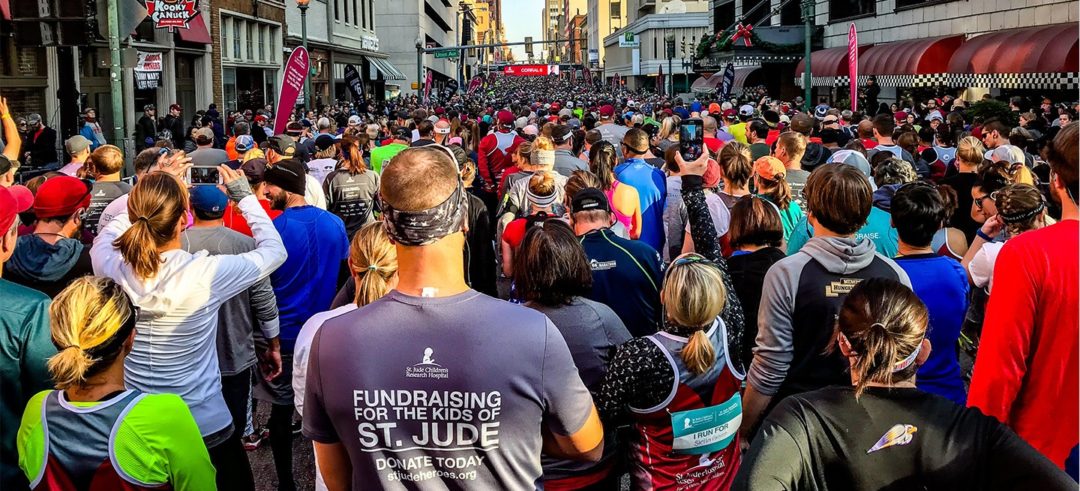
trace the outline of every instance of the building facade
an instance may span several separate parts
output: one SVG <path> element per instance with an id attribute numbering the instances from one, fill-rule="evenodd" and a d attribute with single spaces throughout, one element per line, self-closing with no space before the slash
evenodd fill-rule
<path id="1" fill-rule="evenodd" d="M 1077 48 L 1080 37 L 1080 12 L 1075 1 L 1057 0 L 1032 0 L 1024 2 L 1005 0 L 959 1 L 899 0 L 857 1 L 817 0 L 814 21 L 824 29 L 824 49 L 811 55 L 811 73 L 818 96 L 845 100 L 849 81 L 845 57 L 833 59 L 838 50 L 847 50 L 849 25 L 854 24 L 858 32 L 859 48 L 859 85 L 863 86 L 872 74 L 881 86 L 880 101 L 891 101 L 909 94 L 950 92 L 972 101 L 988 93 L 994 96 L 1009 94 L 1034 96 L 1054 95 L 1056 100 L 1074 100 L 1078 86 Z M 801 76 L 803 63 L 794 75 Z M 888 61 L 891 53 L 896 60 Z"/>
<path id="2" fill-rule="evenodd" d="M 606 50 L 604 40 L 614 32 L 627 25 L 627 0 L 588 0 L 587 33 L 587 58 L 590 68 L 603 69 Z"/>
<path id="3" fill-rule="evenodd" d="M 637 0 L 630 6 L 632 19 L 629 24 L 604 38 L 605 54 L 603 72 L 607 80 L 617 75 L 623 79 L 628 87 L 658 89 L 658 76 L 663 72 L 666 81 L 670 76 L 675 93 L 688 92 L 692 76 L 693 44 L 707 33 L 709 20 L 708 2 L 701 0 L 669 0 L 665 1 Z M 626 46 L 627 33 L 632 34 L 638 46 Z"/>
<path id="4" fill-rule="evenodd" d="M 430 69 L 435 87 L 444 86 L 451 78 L 456 80 L 459 61 L 453 58 L 435 58 L 433 54 L 424 54 L 419 61 L 417 47 L 436 48 L 458 45 L 459 0 L 374 0 L 375 31 L 380 42 L 380 52 L 386 54 L 389 60 L 405 77 L 402 91 L 418 92 L 423 90 L 425 78 L 424 69 Z"/>
<path id="5" fill-rule="evenodd" d="M 281 67 L 287 56 L 283 47 L 285 27 L 285 9 L 283 3 L 261 0 L 253 2 L 248 0 L 219 0 L 211 3 L 211 31 L 214 35 L 215 44 L 212 53 L 213 70 L 212 75 L 214 99 L 224 111 L 251 110 L 277 105 L 277 90 L 280 85 Z"/>

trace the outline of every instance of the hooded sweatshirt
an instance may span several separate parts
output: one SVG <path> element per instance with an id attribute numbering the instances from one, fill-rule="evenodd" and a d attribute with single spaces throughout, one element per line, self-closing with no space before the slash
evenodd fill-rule
<path id="1" fill-rule="evenodd" d="M 771 267 L 765 277 L 759 309 L 757 345 L 747 380 L 758 392 L 773 397 L 771 405 L 775 405 L 785 396 L 818 389 L 826 386 L 850 384 L 847 362 L 838 351 L 825 354 L 832 338 L 835 318 L 846 296 L 863 279 L 881 277 L 895 280 L 910 287 L 910 281 L 906 273 L 890 259 L 876 253 L 873 242 L 864 238 L 813 237 L 796 253 L 781 260 Z"/>
<path id="2" fill-rule="evenodd" d="M 51 245 L 36 234 L 19 237 L 12 257 L 4 266 L 4 278 L 13 282 L 40 291 L 53 298 L 73 280 L 80 277 L 93 274 L 89 250 L 77 239 L 64 238 Z"/>

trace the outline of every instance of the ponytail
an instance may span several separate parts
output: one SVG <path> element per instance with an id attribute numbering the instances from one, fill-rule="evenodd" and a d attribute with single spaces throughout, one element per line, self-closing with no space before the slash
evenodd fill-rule
<path id="1" fill-rule="evenodd" d="M 666 315 L 666 321 L 679 326 L 695 330 L 679 354 L 689 370 L 695 374 L 702 374 L 716 363 L 716 351 L 706 332 L 715 322 L 725 305 L 727 292 L 723 282 L 723 274 L 717 266 L 698 254 L 684 254 L 675 260 L 667 271 L 661 293 L 661 299 Z"/>
<path id="2" fill-rule="evenodd" d="M 758 178 L 772 189 L 761 194 L 766 197 L 781 210 L 786 209 L 793 199 L 791 188 L 784 175 L 778 175 L 775 180 L 765 178 L 759 175 Z"/>
<path id="3" fill-rule="evenodd" d="M 849 294 L 838 312 L 835 337 L 845 339 L 851 348 L 850 357 L 855 358 L 850 369 L 855 386 L 855 397 L 859 397 L 870 383 L 891 384 L 913 378 L 919 367 L 917 362 L 929 322 L 929 315 L 925 306 L 910 288 L 894 280 L 877 278 L 861 281 Z M 833 352 L 837 344 L 833 343 L 827 352 Z"/>
<path id="4" fill-rule="evenodd" d="M 681 357 L 684 363 L 692 373 L 699 375 L 711 368 L 715 362 L 716 354 L 714 347 L 703 329 L 695 332 L 691 335 L 687 343 L 683 348 L 681 352 Z"/>
<path id="5" fill-rule="evenodd" d="M 356 278 L 356 293 L 354 301 L 358 307 L 371 303 L 386 295 L 390 289 L 389 283 L 398 271 L 396 250 L 386 234 L 384 226 L 381 222 L 373 222 L 366 225 L 356 232 L 350 246 L 349 262 L 354 271 Z"/>
<path id="6" fill-rule="evenodd" d="M 62 390 L 83 385 L 88 378 L 106 369 L 122 354 L 124 342 L 128 339 L 135 326 L 135 314 L 129 299 L 119 286 L 111 280 L 101 277 L 86 276 L 75 280 L 55 297 L 49 308 L 52 339 L 59 352 L 48 360 L 47 365 L 57 388 Z"/>
<path id="7" fill-rule="evenodd" d="M 155 277 L 160 269 L 161 260 L 158 248 L 172 241 L 175 237 L 178 222 L 183 218 L 188 207 L 188 191 L 177 178 L 164 172 L 156 172 L 145 175 L 130 192 L 128 203 L 128 214 L 132 225 L 112 243 L 119 250 L 124 260 L 132 269 L 138 278 L 146 279 Z"/>

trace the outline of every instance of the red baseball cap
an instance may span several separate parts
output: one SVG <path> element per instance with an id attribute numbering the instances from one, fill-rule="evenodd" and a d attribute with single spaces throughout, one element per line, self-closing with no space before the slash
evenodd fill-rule
<path id="1" fill-rule="evenodd" d="M 28 188 L 20 185 L 14 185 L 7 188 L 0 187 L 0 236 L 6 235 L 18 214 L 27 211 L 32 205 L 34 201 L 34 196 Z"/>
<path id="2" fill-rule="evenodd" d="M 721 169 L 719 165 L 715 160 L 710 158 L 708 160 L 706 170 L 702 176 L 704 187 L 709 188 L 714 188 L 720 185 L 721 179 Z"/>
<path id="3" fill-rule="evenodd" d="M 91 199 L 91 185 L 77 178 L 69 176 L 58 176 L 47 179 L 38 189 L 37 193 L 34 197 L 33 206 L 35 215 L 41 218 L 58 217 L 72 215 L 77 209 L 89 207 Z"/>
<path id="4" fill-rule="evenodd" d="M 599 113 L 601 117 L 612 117 L 614 114 L 614 109 L 612 105 L 608 104 L 609 105 L 604 105 L 599 108 Z"/>
<path id="5" fill-rule="evenodd" d="M 734 109 L 728 109 L 723 111 L 723 116 L 725 119 L 729 119 L 733 120 L 736 119 L 737 113 L 738 112 Z"/>
<path id="6" fill-rule="evenodd" d="M 506 125 L 513 124 L 515 120 L 514 115 L 510 111 L 502 110 L 497 113 L 497 119 L 500 124 Z"/>

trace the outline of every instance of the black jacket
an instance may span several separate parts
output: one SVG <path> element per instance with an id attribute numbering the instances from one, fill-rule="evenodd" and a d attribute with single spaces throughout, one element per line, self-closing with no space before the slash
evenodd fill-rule
<path id="1" fill-rule="evenodd" d="M 173 143 L 175 149 L 182 149 L 184 145 L 185 136 L 183 119 L 179 117 L 175 117 L 170 114 L 164 118 L 162 130 L 168 130 L 171 132 L 171 136 Z"/>
<path id="2" fill-rule="evenodd" d="M 490 215 L 483 200 L 470 193 L 468 208 L 468 222 L 469 230 L 466 236 L 467 243 L 465 259 L 467 267 L 466 277 L 471 288 L 485 294 L 498 298 L 494 241 L 494 235 Z"/>
<path id="3" fill-rule="evenodd" d="M 47 164 L 60 162 L 57 151 L 57 134 L 55 130 L 46 126 L 40 132 L 34 131 L 30 131 L 30 137 L 24 144 L 25 151 L 30 154 L 30 160 L 28 165 L 32 167 L 39 167 Z"/>
<path id="4" fill-rule="evenodd" d="M 741 345 L 743 360 L 748 362 L 753 358 L 752 350 L 755 346 L 755 340 L 757 333 L 758 308 L 760 303 L 765 275 L 772 265 L 787 256 L 783 251 L 775 247 L 767 247 L 751 253 L 733 255 L 727 259 L 727 264 L 736 293 L 741 302 L 745 318 L 744 331 Z"/>
<path id="5" fill-rule="evenodd" d="M 135 142 L 136 150 L 140 151 L 153 145 L 157 132 L 157 125 L 154 119 L 144 114 L 138 121 L 135 132 Z"/>

